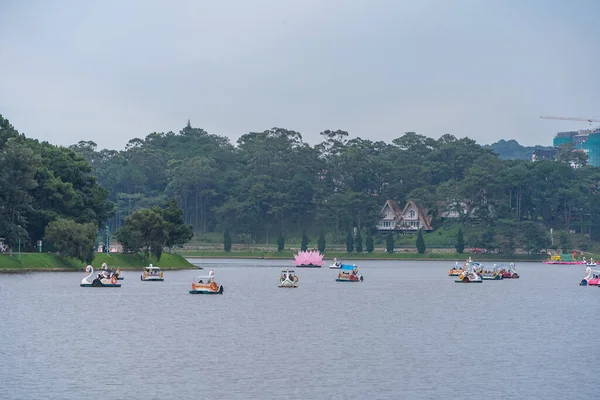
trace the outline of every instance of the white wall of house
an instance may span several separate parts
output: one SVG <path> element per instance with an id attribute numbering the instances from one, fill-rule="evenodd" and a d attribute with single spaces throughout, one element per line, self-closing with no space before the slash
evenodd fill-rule
<path id="1" fill-rule="evenodd" d="M 396 221 L 392 220 L 385 220 L 383 219 L 378 222 L 377 226 L 376 226 L 378 230 L 395 230 L 396 228 Z"/>

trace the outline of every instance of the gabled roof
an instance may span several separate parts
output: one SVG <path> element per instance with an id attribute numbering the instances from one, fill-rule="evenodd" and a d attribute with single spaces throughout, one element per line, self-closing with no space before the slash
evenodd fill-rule
<path id="1" fill-rule="evenodd" d="M 402 210 L 396 200 L 387 200 L 383 207 L 381 211 L 381 215 L 385 209 L 385 208 L 389 206 L 395 215 L 396 220 L 402 216 Z"/>
<path id="2" fill-rule="evenodd" d="M 382 209 L 381 212 L 382 215 L 386 207 L 390 207 L 394 214 L 396 220 L 401 221 L 409 206 L 416 210 L 418 217 L 422 224 L 425 230 L 434 230 L 431 226 L 432 217 L 426 214 L 426 210 L 422 207 L 418 206 L 416 202 L 411 199 L 406 204 L 404 208 L 400 208 L 399 204 L 394 200 L 387 200 Z"/>
<path id="3" fill-rule="evenodd" d="M 403 210 L 401 215 L 403 216 L 410 206 L 417 211 L 418 217 L 422 224 L 425 230 L 432 230 L 431 223 L 432 217 L 428 215 L 422 207 L 418 206 L 414 200 L 410 199 L 405 206 Z"/>

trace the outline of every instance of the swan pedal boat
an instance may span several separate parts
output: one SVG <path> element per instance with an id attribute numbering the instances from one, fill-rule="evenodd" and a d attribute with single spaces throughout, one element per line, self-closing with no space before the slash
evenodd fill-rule
<path id="1" fill-rule="evenodd" d="M 454 268 L 450 269 L 448 276 L 460 276 L 463 272 L 473 268 L 477 271 L 482 269 L 484 265 L 478 262 L 474 262 L 470 256 L 463 265 L 463 266 L 459 267 L 459 263 L 457 261 L 455 264 Z"/>
<path id="2" fill-rule="evenodd" d="M 592 258 L 590 258 L 590 260 L 586 262 L 586 266 L 590 267 L 594 267 L 597 266 L 597 262 Z M 585 261 L 585 258 L 584 259 Z"/>
<path id="3" fill-rule="evenodd" d="M 358 267 L 355 265 L 347 265 L 343 264 L 340 268 L 340 273 L 339 271 L 338 276 L 336 279 L 337 282 L 363 282 L 363 276 L 358 273 Z"/>
<path id="4" fill-rule="evenodd" d="M 333 262 L 334 263 L 329 266 L 329 269 L 340 269 L 342 265 L 343 264 L 336 259 L 338 258 L 334 258 Z"/>
<path id="5" fill-rule="evenodd" d="M 502 274 L 504 279 L 517 279 L 519 278 L 519 274 L 517 272 L 515 268 L 515 264 L 514 263 L 510 263 L 509 268 L 505 269 L 503 268 L 499 270 Z"/>
<path id="6" fill-rule="evenodd" d="M 109 268 L 108 267 L 106 263 L 104 263 L 102 264 L 102 268 L 104 271 L 108 271 L 109 273 L 113 273 L 117 276 L 117 280 L 122 280 L 125 278 L 121 276 L 120 273 L 121 272 L 119 268 L 116 269 L 118 270 L 113 270 Z"/>
<path id="7" fill-rule="evenodd" d="M 473 266 L 468 270 L 464 271 L 458 278 L 455 282 L 456 283 L 483 283 L 482 276 L 480 275 L 476 272 L 474 267 Z"/>
<path id="8" fill-rule="evenodd" d="M 161 267 L 156 267 L 151 264 L 147 267 L 145 267 L 145 269 L 141 276 L 141 280 L 144 281 L 164 281 L 163 274 L 163 273 L 160 268 Z"/>
<path id="9" fill-rule="evenodd" d="M 600 286 L 600 270 L 594 270 L 590 267 L 586 267 L 584 278 L 580 281 L 580 286 Z"/>
<path id="10" fill-rule="evenodd" d="M 500 280 L 504 279 L 503 270 L 498 267 L 498 266 L 494 265 L 494 269 L 492 270 L 483 270 L 480 275 L 482 280 Z"/>
<path id="11" fill-rule="evenodd" d="M 283 288 L 293 288 L 298 287 L 298 283 L 299 279 L 298 278 L 293 270 L 285 269 L 287 270 L 282 271 L 282 275 L 280 276 L 279 281 L 278 287 Z"/>
<path id="12" fill-rule="evenodd" d="M 95 279 L 91 280 L 91 277 L 95 271 L 91 265 L 88 265 L 85 270 L 88 274 L 82 280 L 79 287 L 121 287 L 121 285 L 118 281 L 117 277 L 113 272 L 112 274 L 106 271 L 101 271 Z"/>
<path id="13" fill-rule="evenodd" d="M 223 286 L 218 284 L 214 280 L 214 273 L 211 269 L 208 276 L 202 276 L 198 277 L 198 282 L 192 282 L 192 290 L 189 291 L 190 294 L 223 294 Z"/>
<path id="14" fill-rule="evenodd" d="M 465 271 L 465 266 L 461 267 L 459 267 L 459 263 L 457 262 L 456 262 L 454 267 L 450 269 L 448 275 L 451 276 L 459 276 L 461 273 Z"/>

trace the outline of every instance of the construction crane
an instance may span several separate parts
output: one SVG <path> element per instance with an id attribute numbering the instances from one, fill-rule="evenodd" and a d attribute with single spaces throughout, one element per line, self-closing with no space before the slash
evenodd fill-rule
<path id="1" fill-rule="evenodd" d="M 544 119 L 564 120 L 581 121 L 587 122 L 590 124 L 590 128 L 593 122 L 600 122 L 600 119 L 587 118 L 575 117 L 564 117 L 546 116 L 542 116 L 539 118 Z"/>

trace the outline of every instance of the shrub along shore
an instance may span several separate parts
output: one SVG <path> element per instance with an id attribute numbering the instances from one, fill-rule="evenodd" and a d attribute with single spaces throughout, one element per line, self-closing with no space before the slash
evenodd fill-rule
<path id="1" fill-rule="evenodd" d="M 46 253 L 22 253 L 19 258 L 18 254 L 8 255 L 0 255 L 0 273 L 7 273 L 37 271 L 58 271 L 62 272 L 69 271 L 81 271 L 85 269 L 86 264 L 78 260 L 70 258 L 63 258 L 54 254 Z M 102 264 L 105 263 L 112 269 L 131 270 L 141 270 L 150 263 L 159 266 L 164 270 L 187 269 L 197 268 L 182 256 L 177 254 L 163 253 L 159 262 L 152 258 L 146 260 L 141 256 L 133 254 L 111 254 L 97 253 L 91 265 L 96 269 L 100 269 Z"/>

